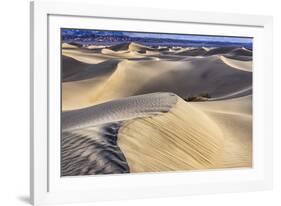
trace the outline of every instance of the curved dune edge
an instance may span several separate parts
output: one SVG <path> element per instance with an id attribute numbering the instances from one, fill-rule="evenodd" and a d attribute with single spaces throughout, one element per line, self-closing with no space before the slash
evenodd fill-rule
<path id="1" fill-rule="evenodd" d="M 244 71 L 252 72 L 252 61 L 242 61 L 228 58 L 224 56 L 222 56 L 220 57 L 223 62 L 228 65 L 234 68 Z"/>
<path id="2" fill-rule="evenodd" d="M 113 74 L 102 84 L 96 88 L 96 92 L 89 98 L 92 103 L 103 102 L 114 99 L 123 98 L 127 96 L 134 95 L 139 89 L 141 87 L 151 80 L 159 75 L 159 72 L 156 70 L 152 70 L 149 63 L 147 66 L 145 62 L 138 62 L 126 60 L 122 60 L 118 65 L 118 70 L 117 68 Z M 163 66 L 162 69 L 166 72 L 175 68 L 180 63 L 176 62 L 170 62 L 166 61 L 159 64 Z M 145 78 L 139 78 L 143 76 Z"/>
<path id="3" fill-rule="evenodd" d="M 155 115 L 167 112 L 176 104 L 178 98 L 175 94 L 171 93 L 166 93 L 155 93 L 133 96 L 104 103 L 93 106 L 87 108 L 70 111 L 66 111 L 62 113 L 62 131 L 68 131 L 79 130 L 91 127 L 110 123 L 123 121 L 141 117 L 146 117 L 151 115 Z"/>
<path id="4" fill-rule="evenodd" d="M 163 84 L 162 90 L 166 91 L 170 91 L 177 94 L 181 94 L 180 96 L 191 94 L 199 94 L 203 92 L 216 91 L 212 96 L 224 96 L 230 93 L 225 91 L 223 86 L 218 87 L 217 85 L 223 85 L 227 84 L 226 82 L 231 81 L 230 75 L 235 75 L 237 79 L 242 79 L 246 74 L 246 78 L 250 78 L 250 73 L 244 71 L 240 71 L 224 63 L 217 57 L 208 57 L 215 68 L 206 66 L 211 64 L 206 64 L 206 60 L 198 60 L 194 63 L 183 61 L 178 61 L 176 62 L 163 60 L 160 62 L 148 62 L 124 60 L 119 63 L 118 67 L 112 75 L 102 84 L 97 87 L 94 94 L 89 97 L 89 101 L 93 104 L 99 103 L 132 95 L 135 95 L 139 93 L 148 93 L 160 91 Z M 234 82 L 228 87 L 231 93 L 237 91 L 233 88 L 237 87 L 238 91 L 244 88 L 241 84 Z M 182 87 L 178 91 L 174 91 L 174 82 L 176 82 Z M 200 87 L 196 86 L 197 82 L 201 80 L 204 79 Z M 158 69 L 151 69 L 153 68 L 161 68 L 161 74 Z M 176 72 L 182 75 L 175 75 Z M 201 69 L 196 69 L 197 65 Z M 225 76 L 226 80 L 222 80 Z M 157 84 L 154 82 L 160 82 Z M 165 87 L 164 85 L 170 85 Z M 244 85 L 247 87 L 250 85 Z"/>
<path id="5" fill-rule="evenodd" d="M 79 47 L 68 43 L 62 43 L 62 49 L 76 49 Z"/>
<path id="6" fill-rule="evenodd" d="M 151 172 L 185 170 L 195 169 L 218 168 L 222 161 L 222 156 L 224 139 L 220 129 L 209 117 L 202 112 L 191 105 L 178 98 L 176 105 L 167 113 L 160 115 L 149 117 L 140 118 L 125 122 L 123 126 L 119 129 L 118 136 L 118 144 L 127 159 L 131 172 Z"/>
<path id="7" fill-rule="evenodd" d="M 250 95 L 251 93 L 252 95 L 252 86 L 248 87 L 247 87 L 243 89 L 239 90 L 236 92 L 231 93 L 217 98 L 210 98 L 209 101 L 227 100 L 228 99 L 238 98 Z"/>
<path id="8" fill-rule="evenodd" d="M 112 59 L 112 57 L 107 55 L 104 55 L 99 53 L 95 53 L 85 52 L 77 50 L 66 50 L 65 48 L 62 52 L 62 55 L 69 57 L 70 57 L 77 60 L 78 61 L 89 64 L 96 64 L 101 63 L 107 60 Z"/>

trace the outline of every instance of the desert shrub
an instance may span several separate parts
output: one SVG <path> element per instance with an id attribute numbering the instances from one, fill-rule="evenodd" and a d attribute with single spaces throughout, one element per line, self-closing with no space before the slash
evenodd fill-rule
<path id="1" fill-rule="evenodd" d="M 203 93 L 199 95 L 199 96 L 207 98 L 211 98 L 211 96 L 207 93 Z"/>
<path id="2" fill-rule="evenodd" d="M 186 98 L 183 98 L 184 100 L 189 102 L 194 101 L 206 101 L 210 98 L 212 97 L 207 93 L 203 93 L 197 96 L 190 96 Z"/>

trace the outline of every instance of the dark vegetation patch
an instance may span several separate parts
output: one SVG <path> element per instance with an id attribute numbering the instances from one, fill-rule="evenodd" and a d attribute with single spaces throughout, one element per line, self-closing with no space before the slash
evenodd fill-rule
<path id="1" fill-rule="evenodd" d="M 184 98 L 183 99 L 188 102 L 192 102 L 203 101 L 208 101 L 209 98 L 210 100 L 211 96 L 207 93 L 203 93 L 197 96 L 191 96 Z"/>

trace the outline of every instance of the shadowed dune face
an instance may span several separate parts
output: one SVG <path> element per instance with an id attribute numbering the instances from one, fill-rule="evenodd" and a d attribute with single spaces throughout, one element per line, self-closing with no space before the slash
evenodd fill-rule
<path id="1" fill-rule="evenodd" d="M 122 126 L 118 123 L 112 123 L 99 126 L 94 126 L 89 129 L 85 129 L 82 131 L 63 132 L 62 147 L 62 176 L 90 175 L 101 174 L 105 174 L 126 173 L 130 172 L 129 165 L 128 167 L 127 161 L 124 155 L 120 149 L 117 144 L 117 137 L 118 129 Z"/>
<path id="2" fill-rule="evenodd" d="M 252 51 L 241 47 L 182 47 L 148 46 L 133 42 L 114 45 L 91 45 L 87 46 L 63 43 L 62 50 L 62 176 L 105 174 L 113 174 L 141 172 L 180 171 L 188 170 L 245 167 L 252 167 Z"/>
<path id="3" fill-rule="evenodd" d="M 85 80 L 93 78 L 97 78 L 101 76 L 105 76 L 112 73 L 116 68 L 119 61 L 114 59 L 112 60 L 108 60 L 104 62 L 96 64 L 89 64 L 81 62 L 78 61 L 70 57 L 63 56 L 62 63 L 62 68 L 64 68 L 62 71 L 62 81 L 65 82 L 78 81 Z"/>
<path id="4" fill-rule="evenodd" d="M 202 93 L 207 93 L 214 97 L 218 97 L 235 92 L 241 90 L 246 87 L 250 86 L 252 82 L 252 75 L 250 72 L 246 72 L 240 71 L 229 66 L 224 63 L 216 57 L 205 57 L 207 58 L 189 60 L 179 67 L 182 69 L 179 69 L 168 71 L 159 75 L 154 79 L 142 87 L 138 92 L 146 92 L 148 93 L 155 89 L 163 91 L 170 91 L 175 93 L 184 98 L 189 96 L 198 95 Z M 174 86 L 175 82 L 178 83 L 176 87 Z M 201 82 L 199 86 L 197 82 Z"/>

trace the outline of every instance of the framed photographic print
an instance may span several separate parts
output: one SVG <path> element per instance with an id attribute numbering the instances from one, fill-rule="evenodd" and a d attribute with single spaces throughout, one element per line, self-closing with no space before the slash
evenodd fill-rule
<path id="1" fill-rule="evenodd" d="M 225 192 L 234 192 L 271 189 L 272 185 L 272 75 L 272 17 L 246 15 L 154 9 L 111 7 L 82 3 L 36 1 L 31 3 L 31 124 L 31 197 L 33 204 L 63 203 L 171 196 Z"/>

